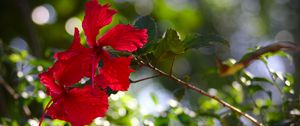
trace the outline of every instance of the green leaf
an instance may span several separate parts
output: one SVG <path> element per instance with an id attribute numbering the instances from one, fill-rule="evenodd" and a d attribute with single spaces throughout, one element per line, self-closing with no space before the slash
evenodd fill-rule
<path id="1" fill-rule="evenodd" d="M 257 85 L 250 85 L 247 87 L 249 92 L 251 95 L 258 91 L 260 91 L 264 90 L 261 86 Z"/>
<path id="2" fill-rule="evenodd" d="M 22 59 L 22 57 L 18 54 L 12 54 L 10 55 L 9 56 L 9 60 L 16 63 L 16 62 L 20 62 Z"/>
<path id="3" fill-rule="evenodd" d="M 187 35 L 184 40 L 185 45 L 186 49 L 195 48 L 207 47 L 216 45 L 217 44 L 223 44 L 227 46 L 229 46 L 229 42 L 223 38 L 217 35 L 213 34 L 207 34 L 203 35 L 197 34 L 189 34 L 191 35 Z"/>
<path id="4" fill-rule="evenodd" d="M 255 77 L 250 80 L 252 81 L 263 82 L 272 83 L 270 84 L 274 83 L 270 80 L 266 78 L 260 77 Z"/>
<path id="5" fill-rule="evenodd" d="M 135 21 L 134 26 L 137 28 L 142 28 L 147 29 L 148 39 L 149 43 L 150 41 L 154 41 L 157 37 L 157 25 L 153 18 L 149 16 L 142 16 L 138 18 Z"/>
<path id="6" fill-rule="evenodd" d="M 158 116 L 160 117 L 156 117 L 154 120 L 154 125 L 157 126 L 168 126 L 169 124 L 170 119 L 168 117 L 164 117 Z"/>
<path id="7" fill-rule="evenodd" d="M 286 79 L 285 84 L 288 86 L 292 86 L 294 83 L 294 78 L 292 74 L 286 73 L 285 74 L 285 81 Z"/>
<path id="8" fill-rule="evenodd" d="M 155 105 L 158 105 L 158 99 L 155 93 L 153 92 L 150 93 L 151 98 Z"/>
<path id="9" fill-rule="evenodd" d="M 52 65 L 53 63 L 49 61 L 40 59 L 33 59 L 29 61 L 29 64 L 35 66 L 39 66 L 40 65 L 47 68 L 48 67 Z"/>
<path id="10" fill-rule="evenodd" d="M 180 113 L 182 114 L 177 115 L 178 120 L 183 124 L 186 125 L 191 126 L 193 121 L 193 119 L 189 116 L 184 113 Z"/>
<path id="11" fill-rule="evenodd" d="M 174 58 L 174 56 L 181 54 L 183 54 L 185 51 L 184 43 L 180 40 L 178 33 L 178 32 L 172 29 L 168 29 L 164 36 L 155 46 L 153 50 L 153 54 L 155 58 L 159 61 L 169 60 L 173 58 Z"/>

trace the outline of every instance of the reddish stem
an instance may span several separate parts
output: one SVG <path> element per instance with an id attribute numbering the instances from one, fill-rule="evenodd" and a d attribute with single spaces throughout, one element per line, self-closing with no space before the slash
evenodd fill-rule
<path id="1" fill-rule="evenodd" d="M 39 126 L 41 126 L 43 119 L 44 121 L 45 115 L 47 112 L 50 106 L 50 103 L 54 101 L 53 100 L 52 98 L 47 104 L 44 110 L 40 120 L 39 122 Z"/>

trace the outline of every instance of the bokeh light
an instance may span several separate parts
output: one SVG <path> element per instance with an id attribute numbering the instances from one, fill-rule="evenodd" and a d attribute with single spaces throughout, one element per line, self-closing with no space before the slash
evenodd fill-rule
<path id="1" fill-rule="evenodd" d="M 33 10 L 31 16 L 32 20 L 35 24 L 42 25 L 54 23 L 56 20 L 56 13 L 54 7 L 49 4 L 43 4 L 45 5 L 38 6 Z"/>
<path id="2" fill-rule="evenodd" d="M 67 20 L 65 25 L 65 29 L 69 35 L 73 35 L 74 33 L 75 27 L 77 27 L 80 33 L 82 31 L 81 22 L 81 20 L 79 18 L 73 17 Z"/>

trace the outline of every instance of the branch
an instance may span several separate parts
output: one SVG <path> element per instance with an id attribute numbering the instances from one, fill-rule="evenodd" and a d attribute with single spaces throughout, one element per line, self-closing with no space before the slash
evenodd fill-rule
<path id="1" fill-rule="evenodd" d="M 19 97 L 19 94 L 17 93 L 16 92 L 4 79 L 0 76 L 0 83 L 7 91 L 16 101 Z"/>
<path id="2" fill-rule="evenodd" d="M 239 61 L 231 66 L 225 64 L 224 65 L 220 59 L 217 59 L 216 61 L 218 68 L 219 66 L 219 71 L 221 76 L 227 76 L 235 74 L 238 71 L 248 66 L 249 64 L 258 59 L 263 55 L 267 53 L 274 53 L 280 50 L 286 50 L 295 51 L 299 51 L 300 49 L 299 45 L 295 43 L 287 41 L 279 41 L 279 42 L 266 46 L 250 53 L 248 53 Z"/>
<path id="3" fill-rule="evenodd" d="M 1 84 L 13 98 L 15 100 L 19 100 L 20 96 L 6 81 L 1 77 L 3 76 L 0 76 L 0 86 Z M 24 104 L 22 107 L 24 114 L 28 117 L 32 116 L 31 115 L 31 112 L 28 106 Z"/>
<path id="4" fill-rule="evenodd" d="M 199 92 L 198 93 L 215 100 L 221 104 L 225 107 L 243 116 L 249 120 L 254 124 L 257 126 L 263 126 L 263 124 L 259 122 L 254 118 L 246 113 L 243 112 L 239 109 L 233 106 L 219 98 L 215 96 L 211 95 L 203 90 L 198 88 L 193 85 L 189 83 L 185 82 L 178 78 L 173 75 L 168 74 L 148 63 L 142 62 L 144 61 L 137 60 L 139 63 L 150 68 L 155 71 L 159 73 L 159 74 L 169 78 L 175 81 L 179 84 L 180 84 L 197 92 Z"/>
<path id="5" fill-rule="evenodd" d="M 144 78 L 137 80 L 130 80 L 130 83 L 136 83 L 146 80 L 158 77 L 162 76 L 159 74 L 160 75 L 156 75 Z"/>

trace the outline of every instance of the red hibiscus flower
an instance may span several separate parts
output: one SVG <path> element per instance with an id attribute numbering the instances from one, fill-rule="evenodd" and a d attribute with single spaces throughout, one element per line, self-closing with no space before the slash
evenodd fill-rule
<path id="1" fill-rule="evenodd" d="M 47 89 L 47 94 L 52 97 L 45 109 L 42 117 L 40 122 L 40 126 L 45 114 L 46 113 L 54 119 L 59 119 L 64 120 L 70 122 L 74 126 L 82 126 L 86 124 L 90 124 L 94 118 L 99 117 L 103 117 L 108 108 L 108 97 L 105 91 L 101 90 L 93 90 L 93 95 L 90 90 L 92 89 L 90 85 L 85 86 L 82 88 L 71 88 L 64 84 L 58 83 L 60 80 L 56 78 L 62 78 L 59 76 L 55 76 L 53 73 L 54 69 L 50 68 L 48 71 L 41 74 L 39 76 L 41 83 L 43 83 Z"/>
<path id="2" fill-rule="evenodd" d="M 69 49 L 63 52 L 56 53 L 54 57 L 57 59 L 54 65 L 46 72 L 40 74 L 39 76 L 41 83 L 43 83 L 47 89 L 47 92 L 52 98 L 45 109 L 42 119 L 46 113 L 53 118 L 67 121 L 74 125 L 79 126 L 91 123 L 92 120 L 97 117 L 103 117 L 108 107 L 108 97 L 105 91 L 105 89 L 109 88 L 116 91 L 126 91 L 129 86 L 129 75 L 133 70 L 129 68 L 132 57 L 111 57 L 109 53 L 102 47 L 111 46 L 114 50 L 132 52 L 143 46 L 147 41 L 148 36 L 145 29 L 136 29 L 130 25 L 119 24 L 112 28 L 108 32 L 98 39 L 97 38 L 100 29 L 111 22 L 112 17 L 117 11 L 109 9 L 109 5 L 100 5 L 97 0 L 93 0 L 86 3 L 86 8 L 85 15 L 82 26 L 87 39 L 88 47 L 84 47 L 80 42 L 79 30 L 75 28 L 73 43 Z M 92 85 L 86 85 L 82 88 L 74 87 L 73 85 L 79 82 L 84 77 L 91 77 Z M 98 68 L 98 63 L 101 59 L 103 63 L 103 68 Z"/>
<path id="3" fill-rule="evenodd" d="M 96 84 L 101 87 L 109 86 L 114 90 L 126 91 L 129 86 L 129 74 L 133 71 L 129 67 L 132 57 L 122 57 L 118 58 L 109 56 L 109 53 L 104 50 L 103 47 L 110 46 L 114 49 L 120 51 L 125 51 L 132 52 L 143 46 L 147 41 L 148 36 L 146 29 L 137 29 L 130 25 L 118 24 L 97 40 L 97 35 L 99 34 L 99 30 L 104 26 L 110 24 L 113 15 L 117 12 L 114 10 L 110 10 L 108 5 L 101 6 L 96 0 L 91 1 L 86 3 L 86 7 L 85 16 L 82 25 L 87 41 L 89 48 L 87 48 L 81 45 L 79 35 L 77 28 L 75 31 L 75 38 L 72 44 L 71 48 L 64 52 L 58 53 L 54 56 L 57 58 L 57 62 L 55 66 L 62 66 L 69 67 L 64 69 L 65 73 L 61 77 L 69 79 L 62 79 L 64 84 L 69 85 L 79 81 L 83 76 L 91 77 L 92 85 L 94 84 L 94 77 L 100 78 L 105 77 L 102 79 L 95 79 L 97 80 Z M 98 63 L 101 59 L 103 61 L 104 67 L 98 70 Z M 111 71 L 113 67 L 114 72 Z M 58 74 L 55 71 L 54 74 Z M 99 73 L 97 75 L 94 73 Z M 112 75 L 108 75 L 109 74 L 114 74 Z"/>

